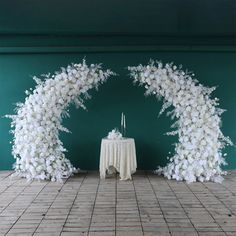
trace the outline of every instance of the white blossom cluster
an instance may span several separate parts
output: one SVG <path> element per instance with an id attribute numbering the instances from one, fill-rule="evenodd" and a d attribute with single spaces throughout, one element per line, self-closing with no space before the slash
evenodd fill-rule
<path id="1" fill-rule="evenodd" d="M 32 92 L 26 91 L 27 96 L 24 103 L 17 104 L 16 115 L 8 115 L 12 120 L 11 127 L 13 128 L 12 132 L 14 136 L 13 143 L 13 154 L 16 161 L 14 168 L 17 174 L 28 179 L 34 179 L 43 180 L 47 179 L 53 181 L 61 181 L 62 177 L 67 177 L 76 171 L 69 160 L 65 158 L 65 149 L 59 138 L 59 131 L 69 132 L 66 128 L 61 125 L 62 118 L 69 115 L 67 110 L 70 103 L 74 102 L 77 107 L 84 107 L 83 103 L 83 99 L 89 96 L 87 91 L 92 88 L 96 88 L 105 81 L 110 76 L 114 74 L 112 71 L 108 70 L 105 71 L 101 70 L 101 66 L 92 64 L 89 67 L 84 60 L 81 64 L 72 64 L 51 76 L 45 74 L 43 80 L 36 77 L 32 78 L 38 83 Z"/>
<path id="2" fill-rule="evenodd" d="M 202 86 L 194 77 L 194 74 L 181 70 L 181 66 L 177 67 L 172 63 L 164 65 L 160 62 L 151 61 L 147 66 L 140 65 L 136 67 L 129 67 L 130 74 L 134 81 L 144 85 L 146 89 L 146 95 L 154 94 L 159 98 L 163 98 L 164 102 L 160 114 L 172 105 L 174 109 L 166 113 L 176 120 L 171 127 L 177 129 L 166 134 L 169 135 L 178 135 L 179 139 L 175 146 L 175 153 L 172 157 L 168 157 L 170 162 L 164 167 L 159 167 L 155 172 L 163 175 L 169 179 L 175 179 L 179 181 L 184 180 L 188 182 L 203 181 L 208 181 L 221 182 L 223 179 L 221 166 L 226 164 L 222 151 L 225 145 L 233 145 L 229 137 L 225 137 L 220 130 L 221 120 L 220 116 L 224 110 L 217 107 L 219 105 L 217 97 L 213 99 L 209 97 L 216 87 L 210 88 Z"/>
<path id="3" fill-rule="evenodd" d="M 119 131 L 118 129 L 114 128 L 113 130 L 108 133 L 107 138 L 107 139 L 114 140 L 121 140 L 122 139 L 122 135 Z"/>

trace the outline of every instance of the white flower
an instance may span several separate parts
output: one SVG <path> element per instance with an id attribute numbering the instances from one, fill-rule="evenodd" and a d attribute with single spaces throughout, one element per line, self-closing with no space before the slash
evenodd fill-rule
<path id="1" fill-rule="evenodd" d="M 155 172 L 164 174 L 168 179 L 185 180 L 189 183 L 196 181 L 221 181 L 220 177 L 222 173 L 220 165 L 224 163 L 221 150 L 226 144 L 232 144 L 227 138 L 223 136 L 220 130 L 220 117 L 215 108 L 217 99 L 211 99 L 208 94 L 209 89 L 198 83 L 197 79 L 192 79 L 193 74 L 187 74 L 183 71 L 177 69 L 177 66 L 168 64 L 164 66 L 162 63 L 153 61 L 147 66 L 128 67 L 131 75 L 135 81 L 139 81 L 141 84 L 146 82 L 145 88 L 147 89 L 147 94 L 154 94 L 163 97 L 165 101 L 171 102 L 174 107 L 174 117 L 179 118 L 178 126 L 178 130 L 173 132 L 168 132 L 168 134 L 174 133 L 179 134 L 179 142 L 176 146 L 174 156 L 169 159 L 170 162 L 165 167 L 157 169 Z M 150 67 L 152 71 L 150 74 Z"/>
<path id="2" fill-rule="evenodd" d="M 59 138 L 59 130 L 66 130 L 61 128 L 61 116 L 75 98 L 80 98 L 80 96 L 90 88 L 95 87 L 104 81 L 108 77 L 114 73 L 108 70 L 103 72 L 98 65 L 87 66 L 84 60 L 83 63 L 70 66 L 55 75 L 48 77 L 41 81 L 35 77 L 37 85 L 34 91 L 26 97 L 25 102 L 22 106 L 18 107 L 16 116 L 12 117 L 12 127 L 15 127 L 13 145 L 13 153 L 16 160 L 15 171 L 21 176 L 31 179 L 48 179 L 60 181 L 63 175 L 71 175 L 75 170 L 70 161 L 66 159 L 63 152 L 65 151 Z"/>

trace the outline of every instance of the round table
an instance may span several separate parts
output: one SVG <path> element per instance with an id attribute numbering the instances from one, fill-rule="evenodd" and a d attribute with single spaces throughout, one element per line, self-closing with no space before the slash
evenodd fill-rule
<path id="1" fill-rule="evenodd" d="M 133 138 L 124 138 L 117 140 L 113 140 L 105 138 L 101 140 L 100 162 L 100 167 L 99 165 L 100 173 L 100 177 L 101 179 L 105 179 L 106 175 L 106 171 L 108 171 L 110 167 L 114 167 L 120 175 L 120 180 L 125 180 L 132 179 L 131 174 L 133 174 L 136 170 L 137 166 L 136 155 L 135 143 Z"/>

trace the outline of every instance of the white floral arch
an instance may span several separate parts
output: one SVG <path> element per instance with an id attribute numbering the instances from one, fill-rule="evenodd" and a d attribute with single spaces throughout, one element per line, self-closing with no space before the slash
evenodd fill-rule
<path id="1" fill-rule="evenodd" d="M 27 96 L 24 103 L 17 103 L 16 115 L 8 115 L 12 120 L 11 127 L 13 128 L 12 132 L 14 136 L 12 153 L 16 161 L 14 168 L 17 174 L 28 179 L 33 179 L 59 181 L 63 178 L 73 174 L 76 170 L 65 156 L 65 149 L 59 138 L 59 131 L 69 131 L 61 125 L 62 118 L 69 115 L 67 109 L 70 103 L 74 102 L 77 107 L 84 107 L 83 102 L 83 98 L 89 97 L 87 91 L 93 87 L 97 88 L 99 84 L 102 84 L 110 76 L 115 74 L 111 70 L 101 71 L 101 66 L 92 64 L 89 67 L 84 60 L 82 64 L 72 64 L 51 76 L 50 74 L 44 76 L 44 80 L 34 77 L 37 84 L 34 90 L 30 92 L 26 91 Z M 146 94 L 154 94 L 158 97 L 164 97 L 164 102 L 163 107 L 160 113 L 173 104 L 174 111 L 166 113 L 178 119 L 173 125 L 177 130 L 167 134 L 171 135 L 179 134 L 179 142 L 175 148 L 175 155 L 170 158 L 170 162 L 166 167 L 157 169 L 157 173 L 162 173 L 170 179 L 185 180 L 189 182 L 200 181 L 221 181 L 223 173 L 220 166 L 225 163 L 222 153 L 222 148 L 227 144 L 232 144 L 229 138 L 224 137 L 220 129 L 220 114 L 224 111 L 216 107 L 218 104 L 216 99 L 210 99 L 210 93 L 216 88 L 207 88 L 198 83 L 197 79 L 192 79 L 191 74 L 184 72 L 172 64 L 167 64 L 164 66 L 159 62 L 151 61 L 149 65 L 145 66 L 129 67 L 130 73 L 135 82 L 139 82 L 147 89 Z"/>
<path id="2" fill-rule="evenodd" d="M 221 182 L 223 179 L 221 165 L 226 163 L 223 156 L 222 151 L 225 145 L 233 145 L 229 137 L 225 137 L 220 130 L 221 120 L 220 116 L 224 110 L 218 108 L 218 98 L 211 99 L 210 94 L 214 91 L 216 87 L 209 88 L 202 85 L 194 78 L 194 74 L 181 70 L 181 65 L 178 69 L 173 63 L 164 65 L 160 62 L 151 60 L 149 64 L 145 66 L 141 65 L 134 67 L 128 67 L 131 76 L 134 80 L 134 82 L 138 82 L 146 87 L 146 95 L 153 94 L 159 98 L 163 98 L 164 102 L 160 114 L 172 105 L 174 109 L 166 113 L 171 119 L 178 118 L 171 127 L 177 130 L 167 133 L 167 135 L 179 135 L 179 142 L 175 144 L 175 153 L 172 157 L 168 158 L 170 162 L 163 168 L 159 167 L 155 172 L 164 174 L 168 179 L 184 180 L 188 182 L 203 181 L 208 181 Z"/>
<path id="3" fill-rule="evenodd" d="M 61 69 L 61 71 L 57 72 L 53 75 L 44 75 L 44 81 L 34 76 L 33 78 L 37 84 L 35 88 L 32 92 L 26 91 L 27 96 L 24 103 L 18 103 L 16 108 L 17 114 L 6 116 L 12 119 L 11 127 L 13 128 L 12 132 L 14 136 L 13 143 L 13 155 L 16 160 L 14 167 L 16 174 L 29 179 L 36 179 L 40 180 L 49 179 L 53 181 L 61 181 L 62 177 L 67 177 L 77 171 L 66 157 L 64 153 L 66 150 L 59 138 L 59 131 L 69 132 L 66 128 L 61 125 L 62 118 L 69 115 L 67 109 L 70 104 L 74 102 L 76 106 L 85 108 L 83 104 L 83 99 L 89 97 L 88 90 L 95 87 L 96 88 L 101 84 L 106 81 L 109 76 L 114 75 L 113 71 L 107 70 L 105 71 L 101 70 L 101 65 L 91 64 L 89 67 L 84 60 L 81 64 L 73 64 Z"/>

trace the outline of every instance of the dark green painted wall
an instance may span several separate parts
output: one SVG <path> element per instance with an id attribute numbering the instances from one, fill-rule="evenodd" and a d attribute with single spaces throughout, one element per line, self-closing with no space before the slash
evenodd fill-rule
<path id="1" fill-rule="evenodd" d="M 136 65 L 140 63 L 145 63 L 151 58 L 160 59 L 166 62 L 173 61 L 177 64 L 183 64 L 185 68 L 194 71 L 201 83 L 211 86 L 220 85 L 214 95 L 220 98 L 221 107 L 228 110 L 223 116 L 223 130 L 225 134 L 231 136 L 232 140 L 236 143 L 236 95 L 235 91 L 236 87 L 236 54 L 227 52 L 150 52 L 128 53 L 87 53 L 86 56 L 88 63 L 98 63 L 102 62 L 106 68 L 111 68 L 120 75 L 112 78 L 105 84 L 101 86 L 98 92 L 92 91 L 92 99 L 86 102 L 88 111 L 85 111 L 81 109 L 77 110 L 72 106 L 70 110 L 71 118 L 64 120 L 64 125 L 74 133 L 61 135 L 65 145 L 68 150 L 67 157 L 77 166 L 83 169 L 98 169 L 100 142 L 101 138 L 106 135 L 108 131 L 115 127 L 119 126 L 120 118 L 120 114 L 122 111 L 126 113 L 128 127 L 127 132 L 129 136 L 134 137 L 136 141 L 138 164 L 139 169 L 153 169 L 158 165 L 162 165 L 166 163 L 166 157 L 169 151 L 173 150 L 172 144 L 176 138 L 164 136 L 163 133 L 168 132 L 171 121 L 164 115 L 158 118 L 158 113 L 162 104 L 153 97 L 144 98 L 144 88 L 133 85 L 131 80 L 127 75 L 128 71 L 124 68 L 130 65 Z M 0 115 L 9 114 L 13 114 L 14 103 L 25 99 L 24 91 L 35 85 L 29 75 L 39 75 L 46 72 L 52 72 L 56 70 L 60 67 L 72 62 L 79 62 L 84 56 L 84 54 L 78 54 L 67 53 L 65 54 L 9 54 L 0 56 Z M 0 148 L 1 152 L 0 161 L 0 169 L 9 169 L 14 160 L 11 155 L 11 147 L 9 143 L 11 136 L 8 132 L 10 120 L 6 119 L 0 119 Z M 227 149 L 229 156 L 226 158 L 229 163 L 228 169 L 236 168 L 236 149 L 231 147 Z"/>
<path id="2" fill-rule="evenodd" d="M 153 97 L 144 98 L 144 88 L 133 86 L 131 79 L 127 76 L 128 72 L 125 68 L 129 65 L 135 65 L 148 62 L 150 58 L 162 60 L 166 62 L 173 61 L 177 64 L 183 64 L 184 68 L 194 71 L 201 83 L 211 86 L 219 85 L 214 95 L 220 98 L 221 107 L 229 110 L 222 115 L 223 124 L 222 129 L 236 144 L 236 36 L 236 0 L 230 0 L 129 0 L 112 1 L 108 0 L 93 1 L 89 0 L 50 0 L 46 1 L 34 0 L 14 0 L 10 1 L 0 1 L 0 116 L 13 113 L 16 101 L 24 101 L 24 91 L 34 86 L 31 76 L 54 71 L 72 62 L 79 62 L 86 56 L 88 63 L 103 63 L 105 68 L 110 68 L 120 75 L 112 78 L 100 88 L 99 92 L 92 91 L 93 98 L 86 103 L 88 111 L 78 110 L 71 106 L 71 118 L 64 120 L 64 125 L 74 133 L 61 136 L 68 151 L 67 156 L 75 165 L 85 169 L 98 169 L 100 141 L 112 128 L 119 126 L 121 111 L 126 113 L 128 129 L 128 135 L 134 137 L 136 141 L 138 164 L 139 169 L 155 169 L 157 165 L 164 165 L 169 151 L 173 151 L 172 144 L 177 138 L 163 136 L 169 129 L 171 122 L 165 115 L 157 117 L 162 104 Z M 10 134 L 10 119 L 0 119 L 0 169 L 10 169 L 14 161 L 11 155 Z M 227 160 L 229 164 L 228 169 L 236 168 L 236 149 L 229 146 Z"/>
<path id="3" fill-rule="evenodd" d="M 123 33 L 128 34 L 132 33 L 143 34 L 154 34 L 183 35 L 181 34 L 190 35 L 215 34 L 231 35 L 235 30 L 236 17 L 235 12 L 236 8 L 236 4 L 235 0 L 147 0 L 101 0 L 97 1 L 89 0 L 49 0 L 45 1 L 37 0 L 13 0 L 9 1 L 0 1 L 0 32 L 11 33 L 21 33 L 29 32 L 34 33 L 45 32 L 49 33 L 56 32 L 86 34 L 100 33 L 118 34 Z"/>

